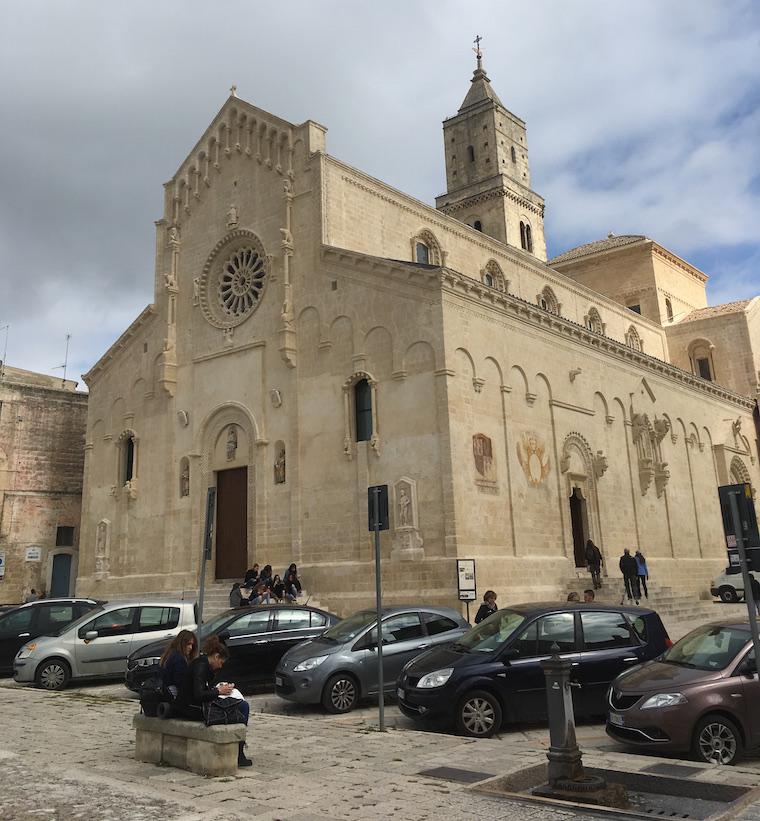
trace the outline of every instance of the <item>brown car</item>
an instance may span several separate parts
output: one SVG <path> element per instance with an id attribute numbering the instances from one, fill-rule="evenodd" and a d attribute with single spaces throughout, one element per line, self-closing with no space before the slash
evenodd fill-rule
<path id="1" fill-rule="evenodd" d="M 760 746 L 760 683 L 756 669 L 749 624 L 729 621 L 704 625 L 685 636 L 659 657 L 622 673 L 613 681 L 608 694 L 609 709 L 606 730 L 611 737 L 627 744 L 676 752 L 689 751 L 700 760 L 722 764 L 733 764 L 744 748 Z"/>

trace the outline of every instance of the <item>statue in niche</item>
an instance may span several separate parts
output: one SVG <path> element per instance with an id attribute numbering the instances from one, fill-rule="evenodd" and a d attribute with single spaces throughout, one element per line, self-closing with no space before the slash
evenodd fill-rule
<path id="1" fill-rule="evenodd" d="M 199 305 L 200 299 L 200 277 L 194 277 L 193 280 L 193 305 Z"/>
<path id="2" fill-rule="evenodd" d="M 411 524 L 410 519 L 410 511 L 411 501 L 405 489 L 401 488 L 399 492 L 398 509 L 399 507 L 399 525 L 403 527 Z"/>
<path id="3" fill-rule="evenodd" d="M 275 484 L 284 484 L 286 481 L 286 452 L 283 446 L 278 453 L 274 465 L 274 478 Z"/>
<path id="4" fill-rule="evenodd" d="M 234 460 L 236 456 L 236 452 L 238 444 L 238 438 L 235 425 L 230 425 L 227 432 L 226 453 L 226 457 L 228 461 Z"/>
<path id="5" fill-rule="evenodd" d="M 236 228 L 238 224 L 238 212 L 236 206 L 233 204 L 231 204 L 228 210 L 227 215 L 227 226 L 229 229 Z"/>
<path id="6" fill-rule="evenodd" d="M 175 248 L 179 246 L 179 237 L 178 232 L 176 227 L 172 227 L 169 231 L 169 243 L 172 248 Z"/>
<path id="7" fill-rule="evenodd" d="M 97 578 L 102 578 L 108 575 L 109 570 L 108 549 L 108 528 L 109 524 L 107 520 L 102 520 L 97 524 L 96 535 L 95 566 L 95 574 Z"/>
<path id="8" fill-rule="evenodd" d="M 166 272 L 164 276 L 165 280 L 165 287 L 168 289 L 172 289 L 176 287 L 176 280 L 173 272 L 171 269 Z"/>
<path id="9" fill-rule="evenodd" d="M 190 495 L 190 477 L 189 464 L 185 463 L 182 468 L 180 479 L 180 497 L 186 497 Z"/>

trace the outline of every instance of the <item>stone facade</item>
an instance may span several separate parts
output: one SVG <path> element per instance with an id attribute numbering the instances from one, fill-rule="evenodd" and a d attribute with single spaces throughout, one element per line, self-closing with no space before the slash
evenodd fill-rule
<path id="1" fill-rule="evenodd" d="M 76 391 L 76 382 L 3 366 L 0 361 L 0 553 L 5 555 L 5 573 L 0 582 L 0 602 L 17 603 L 33 588 L 50 594 L 67 595 L 73 593 L 77 567 L 84 454 L 83 450 L 88 396 Z"/>
<path id="2" fill-rule="evenodd" d="M 207 488 L 217 487 L 217 523 L 208 576 L 228 579 L 255 561 L 281 568 L 295 560 L 311 593 L 342 614 L 373 600 L 373 543 L 367 529 L 367 486 L 387 483 L 390 490 L 390 530 L 381 537 L 387 600 L 457 601 L 455 558 L 476 558 L 479 592 L 491 586 L 506 599 L 557 595 L 581 561 L 577 546 L 590 536 L 601 548 L 613 575 L 623 547 L 644 549 L 655 571 L 701 584 L 726 559 L 716 488 L 738 466 L 757 482 L 752 400 L 669 364 L 668 337 L 654 306 L 634 315 L 622 301 L 544 263 L 543 200 L 528 188 L 527 154 L 516 157 L 515 170 L 487 179 L 484 157 L 460 191 L 447 155 L 448 191 L 433 209 L 326 154 L 324 128 L 311 121 L 294 126 L 232 95 L 165 188 L 165 211 L 158 223 L 154 300 L 85 377 L 90 390 L 78 593 L 101 595 L 194 589 L 198 582 Z M 505 110 L 480 67 L 456 119 L 454 141 L 481 139 L 494 163 L 512 156 L 497 140 L 525 136 L 524 123 Z M 671 288 L 689 309 L 700 308 L 698 289 L 678 271 Z M 470 185 L 487 194 L 488 212 L 449 207 L 471 199 Z M 526 245 L 525 220 L 531 220 L 532 253 Z M 447 153 L 452 125 L 444 123 Z"/>

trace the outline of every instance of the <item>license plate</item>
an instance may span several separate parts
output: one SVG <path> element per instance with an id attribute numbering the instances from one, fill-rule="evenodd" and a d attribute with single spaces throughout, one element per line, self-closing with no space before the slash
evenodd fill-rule
<path id="1" fill-rule="evenodd" d="M 280 676 L 275 676 L 275 685 L 278 686 L 282 686 L 283 684 L 283 678 Z"/>
<path id="2" fill-rule="evenodd" d="M 609 713 L 609 720 L 610 724 L 617 726 L 624 726 L 624 717 L 616 713 Z"/>
<path id="3" fill-rule="evenodd" d="M 397 688 L 397 696 L 398 698 L 403 699 L 405 694 L 405 692 L 403 688 Z"/>

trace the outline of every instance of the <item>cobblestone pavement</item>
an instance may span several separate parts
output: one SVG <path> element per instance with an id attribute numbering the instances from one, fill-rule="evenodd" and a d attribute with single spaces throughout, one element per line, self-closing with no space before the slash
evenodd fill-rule
<path id="1" fill-rule="evenodd" d="M 446 766 L 498 775 L 545 762 L 546 731 L 532 728 L 480 741 L 398 728 L 383 734 L 372 731 L 369 706 L 366 714 L 327 718 L 316 710 L 298 715 L 255 711 L 272 695 L 251 698 L 254 711 L 249 729 L 249 754 L 255 765 L 231 778 L 205 778 L 182 771 L 134 761 L 133 716 L 137 701 L 118 684 L 49 693 L 0 681 L 0 818 L 4 821 L 62 821 L 72 819 L 120 821 L 213 819 L 271 821 L 326 821 L 330 819 L 417 821 L 482 817 L 520 821 L 556 821 L 590 817 L 587 812 L 521 802 L 480 794 L 459 783 L 419 775 L 421 771 Z M 589 725 L 580 729 L 587 765 L 640 770 L 660 759 L 627 754 L 604 736 L 602 727 Z M 732 783 L 754 787 L 760 783 L 757 761 L 733 768 L 703 768 L 694 779 Z M 744 821 L 760 821 L 760 809 L 752 805 L 739 816 Z"/>

